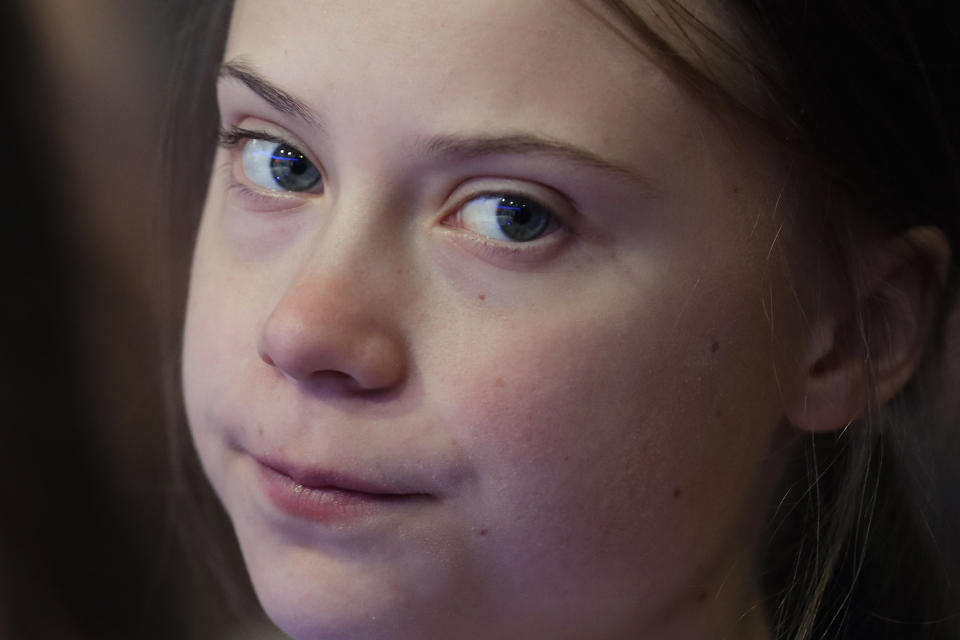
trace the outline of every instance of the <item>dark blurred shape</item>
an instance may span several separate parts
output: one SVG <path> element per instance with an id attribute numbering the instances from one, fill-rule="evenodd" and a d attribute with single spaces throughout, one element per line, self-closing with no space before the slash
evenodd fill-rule
<path id="1" fill-rule="evenodd" d="M 236 638 L 238 626 L 260 628 L 262 617 L 247 589 L 232 602 L 177 534 L 171 504 L 177 499 L 170 471 L 162 369 L 175 365 L 176 354 L 162 351 L 157 338 L 170 319 L 157 290 L 166 259 L 155 236 L 165 209 L 160 153 L 177 30 L 188 1 L 168 2 L 10 0 L 0 3 L 3 136 L 0 164 L 7 247 L 3 252 L 0 391 L 4 411 L 0 439 L 0 638 Z M 223 563 L 239 564 L 236 549 L 226 540 Z M 250 610 L 239 616 L 236 602 Z"/>

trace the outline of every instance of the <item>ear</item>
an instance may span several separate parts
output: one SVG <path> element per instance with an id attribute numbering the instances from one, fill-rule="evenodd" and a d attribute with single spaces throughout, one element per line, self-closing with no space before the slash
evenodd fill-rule
<path id="1" fill-rule="evenodd" d="M 787 418 L 795 427 L 812 432 L 823 432 L 842 428 L 865 414 L 869 407 L 881 407 L 899 393 L 917 370 L 930 337 L 937 310 L 938 294 L 944 283 L 950 259 L 949 243 L 941 230 L 929 227 L 917 227 L 864 251 L 864 270 L 856 297 L 815 321 L 807 354 L 802 362 L 804 381 L 798 400 L 787 410 Z"/>

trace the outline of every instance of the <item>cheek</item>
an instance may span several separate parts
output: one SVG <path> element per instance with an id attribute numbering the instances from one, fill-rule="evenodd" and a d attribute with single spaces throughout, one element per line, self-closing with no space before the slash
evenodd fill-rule
<path id="1" fill-rule="evenodd" d="M 449 391 L 439 397 L 438 411 L 449 413 L 443 420 L 494 460 L 503 454 L 546 466 L 604 455 L 621 456 L 627 449 L 670 451 L 669 459 L 683 458 L 691 449 L 679 447 L 689 438 L 699 448 L 712 438 L 720 441 L 741 432 L 769 430 L 779 417 L 780 401 L 771 371 L 778 356 L 763 332 L 767 322 L 760 296 L 746 287 L 740 291 L 703 281 L 698 292 L 680 278 L 664 279 L 650 273 L 649 282 L 669 282 L 670 287 L 634 283 L 633 289 L 617 282 L 616 276 L 604 273 L 596 280 L 613 284 L 577 287 L 584 292 L 576 304 L 530 304 L 527 310 L 510 314 L 477 312 L 475 318 L 455 320 L 459 336 L 442 340 L 446 354 L 431 363 L 438 380 L 432 383 Z"/>
<path id="2" fill-rule="evenodd" d="M 256 322 L 256 315 L 251 313 L 250 303 L 241 292 L 250 291 L 250 282 L 243 283 L 231 263 L 218 252 L 218 246 L 205 229 L 209 223 L 205 216 L 198 238 L 193 264 L 184 330 L 182 371 L 183 391 L 188 422 L 203 463 L 215 485 L 219 474 L 212 472 L 213 456 L 223 453 L 219 440 L 223 434 L 215 431 L 223 416 L 234 416 L 238 410 L 236 394 L 231 391 L 241 384 L 243 375 L 258 357 L 252 323 Z"/>
<path id="3" fill-rule="evenodd" d="M 636 285 L 629 296 L 614 276 L 605 273 L 600 280 L 611 284 L 585 287 L 581 304 L 541 308 L 500 321 L 478 317 L 469 340 L 446 341 L 450 356 L 442 372 L 446 393 L 436 409 L 481 473 L 475 503 L 485 507 L 470 514 L 474 527 L 496 538 L 499 562 L 523 590 L 521 565 L 541 573 L 538 581 L 589 580 L 615 591 L 645 575 L 682 583 L 737 532 L 779 416 L 779 397 L 769 372 L 773 347 L 755 335 L 766 323 L 759 296 L 746 287 L 740 292 L 701 281 L 701 292 L 691 299 L 692 284 L 673 278 L 670 287 Z M 722 304 L 705 292 L 724 291 Z M 650 282 L 669 282 L 651 275 Z"/>

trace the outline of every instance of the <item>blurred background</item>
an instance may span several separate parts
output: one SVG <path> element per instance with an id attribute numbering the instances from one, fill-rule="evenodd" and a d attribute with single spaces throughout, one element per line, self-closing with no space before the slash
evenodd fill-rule
<path id="1" fill-rule="evenodd" d="M 0 638 L 280 638 L 265 621 L 239 566 L 239 556 L 216 505 L 209 504 L 208 546 L 183 544 L 177 528 L 186 480 L 170 471 L 176 452 L 167 431 L 178 418 L 178 403 L 165 400 L 166 373 L 177 366 L 175 347 L 163 341 L 178 331 L 190 233 L 170 237 L 161 153 L 179 30 L 190 0 L 151 1 L 99 0 L 3 0 L 0 4 L 2 84 L 2 212 L 7 223 L 3 256 L 2 334 L 4 341 L 0 383 L 3 411 L 0 444 Z"/>
<path id="2" fill-rule="evenodd" d="M 2 206 L 6 228 L 2 270 L 3 420 L 0 431 L 0 638 L 280 638 L 263 618 L 239 565 L 239 555 L 216 503 L 201 506 L 212 525 L 200 525 L 212 545 L 185 545 L 174 530 L 184 481 L 170 471 L 176 452 L 167 429 L 179 417 L 176 402 L 168 403 L 165 373 L 177 365 L 175 348 L 163 340 L 178 331 L 190 241 L 189 222 L 171 237 L 159 222 L 169 217 L 161 158 L 165 120 L 184 10 L 195 0 L 25 0 L 0 2 L 2 85 Z M 956 429 L 942 429 L 925 446 L 941 454 L 931 472 L 954 513 L 960 513 L 960 465 L 950 452 L 958 452 Z M 947 358 L 953 372 L 944 378 L 937 409 L 942 424 L 956 426 L 960 408 L 960 318 L 955 314 Z"/>

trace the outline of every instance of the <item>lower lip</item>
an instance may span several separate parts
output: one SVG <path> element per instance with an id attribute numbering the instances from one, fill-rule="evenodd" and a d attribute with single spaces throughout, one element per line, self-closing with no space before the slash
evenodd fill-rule
<path id="1" fill-rule="evenodd" d="M 288 476 L 270 467 L 257 463 L 260 486 L 268 498 L 280 511 L 295 517 L 314 522 L 330 524 L 344 524 L 371 517 L 419 497 L 415 495 L 373 494 L 332 487 L 315 488 L 303 486 Z"/>

